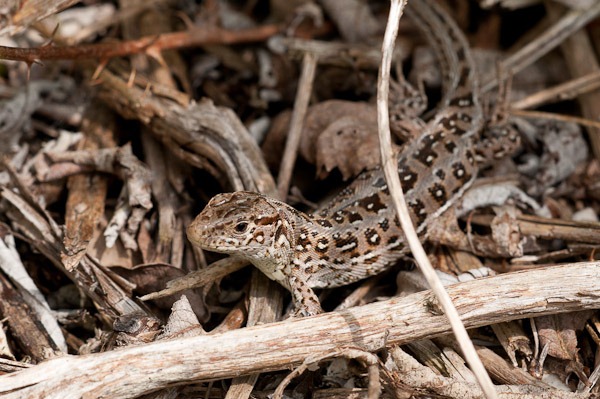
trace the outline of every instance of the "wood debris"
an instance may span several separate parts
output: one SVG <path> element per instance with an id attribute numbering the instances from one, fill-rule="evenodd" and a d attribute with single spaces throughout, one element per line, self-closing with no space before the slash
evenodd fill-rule
<path id="1" fill-rule="evenodd" d="M 267 11 L 260 2 L 205 1 L 200 4 L 159 0 L 127 5 L 38 0 L 0 6 L 0 123 L 0 398 L 43 397 L 145 397 L 149 395 L 210 398 L 289 397 L 336 398 L 483 397 L 470 369 L 466 367 L 444 317 L 409 255 L 394 269 L 352 285 L 318 292 L 326 314 L 303 319 L 288 319 L 289 294 L 245 262 L 202 251 L 186 241 L 185 229 L 214 194 L 227 191 L 252 190 L 285 200 L 305 211 L 342 190 L 350 178 L 380 165 L 375 99 L 381 44 L 389 3 L 359 1 L 272 1 Z M 591 398 L 600 395 L 600 297 L 600 223 L 599 64 L 597 60 L 600 4 L 591 0 L 534 2 L 513 0 L 468 2 L 440 0 L 471 42 L 480 73 L 487 121 L 483 140 L 498 140 L 500 122 L 507 122 L 522 142 L 516 154 L 488 161 L 472 188 L 427 231 L 427 254 L 443 278 L 500 398 Z M 395 153 L 420 133 L 444 91 L 437 58 L 409 18 L 402 17 L 396 46 L 389 110 Z"/>

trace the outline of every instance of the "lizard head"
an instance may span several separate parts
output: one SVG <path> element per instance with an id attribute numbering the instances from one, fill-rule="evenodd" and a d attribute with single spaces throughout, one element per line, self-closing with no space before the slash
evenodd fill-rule
<path id="1" fill-rule="evenodd" d="M 248 260 L 260 269 L 272 279 L 280 280 L 281 269 L 288 265 L 291 258 L 294 238 L 290 210 L 295 211 L 289 205 L 254 192 L 239 191 L 232 193 L 226 193 L 215 195 L 187 229 L 187 236 L 191 243 L 209 251 L 229 254 Z"/>

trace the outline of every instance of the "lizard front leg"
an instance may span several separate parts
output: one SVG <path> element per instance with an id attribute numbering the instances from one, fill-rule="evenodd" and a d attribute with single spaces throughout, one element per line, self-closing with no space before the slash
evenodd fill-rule
<path id="1" fill-rule="evenodd" d="M 323 312 L 318 298 L 312 289 L 305 280 L 298 276 L 293 275 L 288 278 L 289 287 L 288 287 L 292 295 L 292 300 L 295 308 L 292 313 L 292 317 L 300 317 L 316 315 Z"/>

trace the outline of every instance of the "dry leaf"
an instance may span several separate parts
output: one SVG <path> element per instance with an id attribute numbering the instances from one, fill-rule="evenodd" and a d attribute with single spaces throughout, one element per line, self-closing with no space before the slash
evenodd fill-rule
<path id="1" fill-rule="evenodd" d="M 380 164 L 379 142 L 376 130 L 376 121 L 362 119 L 352 116 L 347 116 L 337 120 L 330 125 L 319 135 L 316 145 L 316 155 L 317 177 L 323 179 L 335 168 L 339 168 L 344 180 L 357 175 L 365 169 L 372 169 Z"/>
<path id="2" fill-rule="evenodd" d="M 588 311 L 577 312 L 547 316 L 536 318 L 536 325 L 539 333 L 541 348 L 548 344 L 548 354 L 559 359 L 570 360 L 577 360 L 578 346 L 576 332 L 582 329 L 592 313 Z"/>
<path id="3" fill-rule="evenodd" d="M 172 311 L 159 339 L 166 339 L 178 337 L 191 336 L 203 334 L 205 333 L 201 325 L 194 312 L 194 308 L 185 295 L 181 295 L 180 299 L 175 302 L 172 307 Z"/>
<path id="4" fill-rule="evenodd" d="M 376 114 L 374 106 L 366 103 L 337 100 L 329 100 L 309 107 L 301 137 L 299 151 L 302 157 L 310 163 L 317 165 L 319 178 L 323 178 L 336 167 L 340 168 L 344 178 L 355 176 L 363 170 L 379 165 L 379 157 Z M 274 159 L 275 154 L 281 154 L 292 113 L 284 112 L 275 118 L 263 145 L 263 151 L 273 167 L 279 160 Z"/>

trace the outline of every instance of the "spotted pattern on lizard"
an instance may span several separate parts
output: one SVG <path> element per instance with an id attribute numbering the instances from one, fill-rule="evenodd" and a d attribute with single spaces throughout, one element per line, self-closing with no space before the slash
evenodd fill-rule
<path id="1" fill-rule="evenodd" d="M 312 289 L 345 285 L 378 273 L 392 266 L 406 252 L 405 239 L 394 209 L 383 173 L 379 168 L 361 174 L 329 203 L 312 214 L 305 214 L 280 201 L 253 192 L 239 192 L 220 194 L 214 197 L 188 228 L 188 237 L 192 243 L 211 251 L 226 253 L 247 259 L 268 276 L 291 291 L 298 315 L 310 315 L 322 312 L 318 299 Z M 437 54 L 443 70 L 444 95 L 433 118 L 427 122 L 421 135 L 404 148 L 398 159 L 398 171 L 412 219 L 418 233 L 424 236 L 430 223 L 456 201 L 471 184 L 477 173 L 474 144 L 478 138 L 483 122 L 478 83 L 468 45 L 462 33 L 446 12 L 431 0 L 410 1 L 406 12 L 427 37 Z"/>

